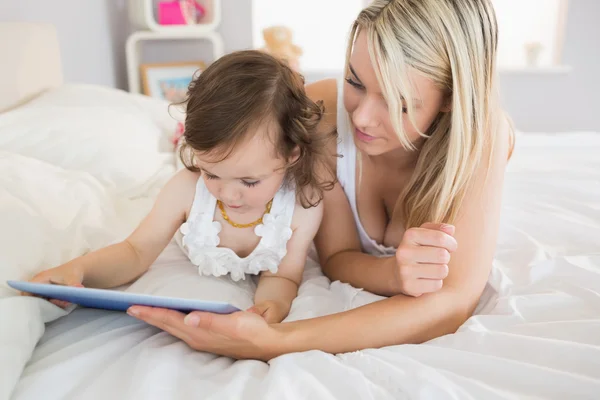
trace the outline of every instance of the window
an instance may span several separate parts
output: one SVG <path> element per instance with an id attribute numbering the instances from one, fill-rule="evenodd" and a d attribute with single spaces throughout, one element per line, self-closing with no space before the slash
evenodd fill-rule
<path id="1" fill-rule="evenodd" d="M 291 29 L 293 33 L 293 42 L 302 49 L 303 53 L 300 59 L 300 67 L 303 72 L 320 71 L 339 71 L 343 69 L 348 38 L 352 23 L 365 4 L 365 0 L 253 0 L 253 46 L 258 49 L 264 46 L 262 30 L 270 26 L 283 25 Z"/>
<path id="2" fill-rule="evenodd" d="M 360 11 L 371 0 L 253 0 L 253 44 L 256 49 L 264 46 L 262 31 L 266 27 L 283 24 L 292 30 L 294 43 L 302 48 L 303 54 L 300 60 L 300 69 L 306 73 L 340 71 L 343 67 L 348 37 L 351 24 Z M 567 0 L 493 0 L 499 27 L 498 68 L 503 69 L 519 69 L 527 67 L 555 67 L 561 64 L 561 45 L 566 12 Z"/>
<path id="3" fill-rule="evenodd" d="M 515 69 L 529 67 L 555 67 L 561 64 L 562 43 L 566 14 L 567 0 L 493 0 L 499 28 L 498 63 L 499 69 Z"/>

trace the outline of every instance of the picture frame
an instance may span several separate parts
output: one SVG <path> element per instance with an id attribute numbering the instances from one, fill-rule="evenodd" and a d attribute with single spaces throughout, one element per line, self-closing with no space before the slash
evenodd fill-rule
<path id="1" fill-rule="evenodd" d="M 192 61 L 188 62 L 180 62 L 160 63 L 142 64 L 140 67 L 143 93 L 148 96 L 168 101 L 170 103 L 178 103 L 185 100 L 189 84 L 195 78 L 206 68 L 206 64 L 201 61 Z"/>

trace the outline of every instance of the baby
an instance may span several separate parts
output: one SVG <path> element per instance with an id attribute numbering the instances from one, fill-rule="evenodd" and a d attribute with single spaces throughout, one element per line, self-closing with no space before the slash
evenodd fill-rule
<path id="1" fill-rule="evenodd" d="M 180 155 L 186 168 L 175 174 L 162 190 L 150 212 L 131 235 L 121 242 L 79 257 L 65 264 L 39 273 L 31 281 L 100 288 L 113 288 L 132 281 L 144 274 L 174 236 L 201 274 L 219 276 L 229 274 L 233 280 L 245 279 L 248 274 L 260 276 L 255 294 L 253 311 L 261 315 L 270 323 L 281 322 L 287 315 L 298 290 L 309 248 L 321 222 L 323 193 L 334 183 L 318 181 L 315 171 L 326 164 L 325 136 L 316 134 L 316 128 L 323 114 L 322 105 L 314 103 L 305 95 L 303 79 L 284 63 L 260 51 L 240 51 L 222 57 L 208 67 L 189 87 L 186 108 L 185 130 Z M 56 305 L 65 306 L 65 302 L 52 300 Z"/>

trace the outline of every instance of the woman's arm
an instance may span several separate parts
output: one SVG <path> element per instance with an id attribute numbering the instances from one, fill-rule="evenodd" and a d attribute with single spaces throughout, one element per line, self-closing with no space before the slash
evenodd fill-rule
<path id="1" fill-rule="evenodd" d="M 345 194 L 338 184 L 334 189 L 326 194 L 325 201 L 326 212 L 315 242 L 323 271 L 330 280 L 337 280 L 382 296 L 392 296 L 400 294 L 415 296 L 436 291 L 442 287 L 442 280 L 447 276 L 448 270 L 447 264 L 451 253 L 456 250 L 457 244 L 453 237 L 454 227 L 442 224 L 427 223 L 418 228 L 412 228 L 406 231 L 395 256 L 383 257 L 372 256 L 361 251 L 359 239 L 354 218 Z"/>
<path id="2" fill-rule="evenodd" d="M 491 159 L 489 174 L 485 175 L 489 158 L 484 159 L 461 208 L 460 216 L 456 223 L 455 237 L 460 246 L 453 254 L 448 266 L 448 275 L 444 280 L 443 289 L 417 297 L 397 296 L 346 312 L 320 318 L 278 325 L 277 330 L 283 336 L 281 352 L 319 349 L 334 353 L 404 343 L 418 343 L 453 332 L 472 314 L 488 279 L 496 245 L 505 168 L 509 151 L 507 132 L 502 132 L 496 143 Z M 354 334 L 346 335 L 351 326 Z"/>
<path id="3" fill-rule="evenodd" d="M 483 160 L 472 187 L 466 196 L 456 223 L 455 237 L 460 246 L 453 254 L 448 266 L 449 271 L 441 290 L 418 297 L 397 296 L 346 312 L 325 317 L 279 325 L 278 329 L 287 340 L 281 351 L 301 351 L 315 348 L 334 353 L 404 343 L 420 343 L 442 335 L 452 333 L 470 317 L 477 304 L 489 276 L 496 244 L 505 168 L 509 151 L 507 131 L 497 139 L 490 166 L 489 175 L 485 176 L 488 159 Z M 353 326 L 353 335 L 344 334 Z"/>
<path id="4" fill-rule="evenodd" d="M 324 203 L 325 211 L 321 225 L 315 239 L 315 244 L 323 272 L 332 281 L 338 280 L 350 284 L 355 287 L 362 288 L 370 292 L 386 296 L 397 294 L 395 278 L 393 273 L 396 262 L 393 257 L 379 258 L 362 252 L 356 225 L 346 196 L 338 182 L 335 187 L 325 194 Z"/>
<path id="5" fill-rule="evenodd" d="M 171 240 L 176 230 L 183 222 L 189 206 L 193 200 L 197 175 L 189 171 L 185 170 L 176 174 L 165 186 L 161 191 L 152 209 L 132 234 L 123 241 L 76 258 L 58 267 L 44 271 L 34 277 L 31 281 L 70 284 L 82 283 L 86 286 L 98 288 L 111 288 L 130 282 L 143 274 Z"/>
<path id="6" fill-rule="evenodd" d="M 195 312 L 187 316 L 172 310 L 134 307 L 129 310 L 130 314 L 175 335 L 188 343 L 192 348 L 238 358 L 250 358 L 267 360 L 282 354 L 317 349 L 332 353 L 345 352 L 405 343 L 420 343 L 455 331 L 472 313 L 478 302 L 489 275 L 496 243 L 505 166 L 508 154 L 508 142 L 506 132 L 502 132 L 493 153 L 487 178 L 484 166 L 479 170 L 463 204 L 459 219 L 456 223 L 456 238 L 461 245 L 450 260 L 448 275 L 441 290 L 418 297 L 408 297 L 400 295 L 338 314 L 287 323 L 269 324 L 255 314 L 242 312 L 229 315 Z M 481 165 L 488 165 L 485 159 Z"/>
<path id="7" fill-rule="evenodd" d="M 293 300 L 297 295 L 297 291 L 301 282 L 309 248 L 320 224 L 323 212 L 323 204 L 305 210 L 300 204 L 296 204 L 291 226 L 294 233 L 287 244 L 287 253 L 279 265 L 277 274 L 262 272 L 255 296 L 255 306 L 250 310 L 263 316 L 267 322 L 281 322 L 288 314 Z"/>

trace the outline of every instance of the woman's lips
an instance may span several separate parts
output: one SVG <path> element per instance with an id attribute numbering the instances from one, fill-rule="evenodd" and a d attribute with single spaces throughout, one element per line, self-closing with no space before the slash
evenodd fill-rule
<path id="1" fill-rule="evenodd" d="M 368 143 L 373 141 L 373 140 L 377 139 L 376 137 L 369 135 L 366 133 L 356 128 L 355 130 L 355 134 L 358 140 Z"/>

